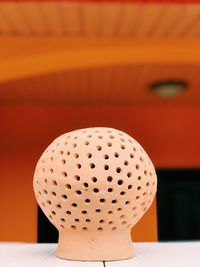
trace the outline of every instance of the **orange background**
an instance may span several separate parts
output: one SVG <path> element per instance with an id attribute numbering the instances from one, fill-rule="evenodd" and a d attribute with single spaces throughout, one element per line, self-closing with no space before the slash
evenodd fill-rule
<path id="1" fill-rule="evenodd" d="M 148 106 L 124 107 L 66 107 L 12 106 L 0 106 L 1 119 L 0 166 L 1 170 L 0 189 L 1 216 L 0 241 L 24 241 L 33 242 L 37 241 L 37 205 L 33 195 L 32 180 L 35 165 L 40 155 L 48 144 L 56 137 L 61 134 L 75 129 L 94 126 L 107 126 L 120 129 L 128 133 L 141 143 L 151 158 L 157 168 L 192 168 L 199 167 L 200 163 L 199 151 L 200 143 L 200 126 L 199 122 L 200 114 L 200 107 L 190 106 L 181 106 L 171 107 L 170 105 L 163 107 L 158 105 L 157 107 Z M 135 241 L 152 241 L 157 239 L 156 202 L 134 229 L 132 236 Z"/>

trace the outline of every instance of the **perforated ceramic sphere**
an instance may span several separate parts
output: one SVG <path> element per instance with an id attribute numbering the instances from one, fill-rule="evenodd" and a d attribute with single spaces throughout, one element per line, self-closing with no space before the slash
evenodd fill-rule
<path id="1" fill-rule="evenodd" d="M 115 249 L 116 253 L 108 252 L 106 246 L 104 242 L 113 246 L 119 246 L 119 241 L 123 246 L 123 240 L 129 243 L 130 247 L 130 228 L 140 219 L 151 204 L 155 195 L 157 183 L 156 175 L 153 164 L 140 144 L 127 134 L 116 129 L 100 128 L 90 128 L 73 131 L 62 135 L 54 140 L 43 153 L 37 164 L 34 177 L 34 189 L 37 200 L 44 213 L 59 231 L 60 235 L 58 251 L 58 256 L 63 258 L 76 259 L 106 260 L 131 257 L 134 254 L 126 247 L 127 252 L 123 253 L 123 249 Z M 75 242 L 80 242 L 85 243 L 78 255 L 74 252 L 69 252 L 69 247 L 72 247 Z M 100 254 L 100 250 L 105 246 Z M 129 236 L 124 238 L 125 234 Z M 93 249 L 92 255 L 90 250 Z M 111 239 L 114 241 L 107 241 Z"/>

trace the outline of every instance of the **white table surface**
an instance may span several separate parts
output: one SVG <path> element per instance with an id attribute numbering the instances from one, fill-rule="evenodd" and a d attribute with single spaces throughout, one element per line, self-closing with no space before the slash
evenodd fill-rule
<path id="1" fill-rule="evenodd" d="M 176 243 L 134 243 L 133 247 L 136 254 L 135 258 L 127 260 L 107 262 L 83 262 L 63 260 L 58 258 L 55 256 L 56 244 L 35 244 L 13 243 L 0 243 L 0 267 L 70 267 L 93 267 L 91 266 L 100 267 L 148 267 L 200 267 L 200 242 L 178 242 Z"/>

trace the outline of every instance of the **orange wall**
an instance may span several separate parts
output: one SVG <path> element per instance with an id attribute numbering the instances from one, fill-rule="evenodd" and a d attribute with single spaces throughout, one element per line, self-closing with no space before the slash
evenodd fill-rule
<path id="1" fill-rule="evenodd" d="M 200 114 L 200 107 L 164 107 L 160 106 L 154 107 L 150 106 L 124 107 L 58 107 L 0 106 L 1 121 L 0 160 L 1 175 L 0 182 L 0 199 L 2 215 L 0 222 L 0 241 L 36 241 L 37 229 L 37 208 L 32 189 L 32 178 L 35 165 L 39 156 L 48 144 L 57 136 L 65 132 L 78 128 L 94 126 L 108 126 L 118 128 L 129 133 L 142 143 L 157 167 L 184 167 L 189 168 L 200 167 L 200 159 L 199 155 L 200 143 L 200 126 L 199 122 Z M 134 229 L 133 234 L 134 240 L 147 241 L 156 240 L 157 236 L 156 211 L 156 202 Z"/>
<path id="2" fill-rule="evenodd" d="M 35 162 L 36 159 L 30 154 L 24 153 L 18 153 L 13 147 L 13 153 L 8 154 L 4 155 L 1 154 L 0 165 L 1 170 L 0 187 L 1 218 L 0 221 L 0 241 L 16 241 L 35 242 L 37 237 L 36 235 L 37 231 L 37 208 L 34 197 L 33 193 L 32 184 L 32 175 Z"/>

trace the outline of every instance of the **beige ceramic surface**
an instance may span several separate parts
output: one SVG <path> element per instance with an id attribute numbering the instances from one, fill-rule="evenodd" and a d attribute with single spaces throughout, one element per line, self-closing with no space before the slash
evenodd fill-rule
<path id="1" fill-rule="evenodd" d="M 156 193 L 157 180 L 154 166 L 146 153 L 139 143 L 126 133 L 115 129 L 99 127 L 97 128 L 90 128 L 73 131 L 62 135 L 54 140 L 44 152 L 40 158 L 37 164 L 34 177 L 34 189 L 37 200 L 44 213 L 59 231 L 59 240 L 57 252 L 57 256 L 64 259 L 83 260 L 116 260 L 134 257 L 131 242 L 130 230 L 143 215 L 150 206 Z"/>

